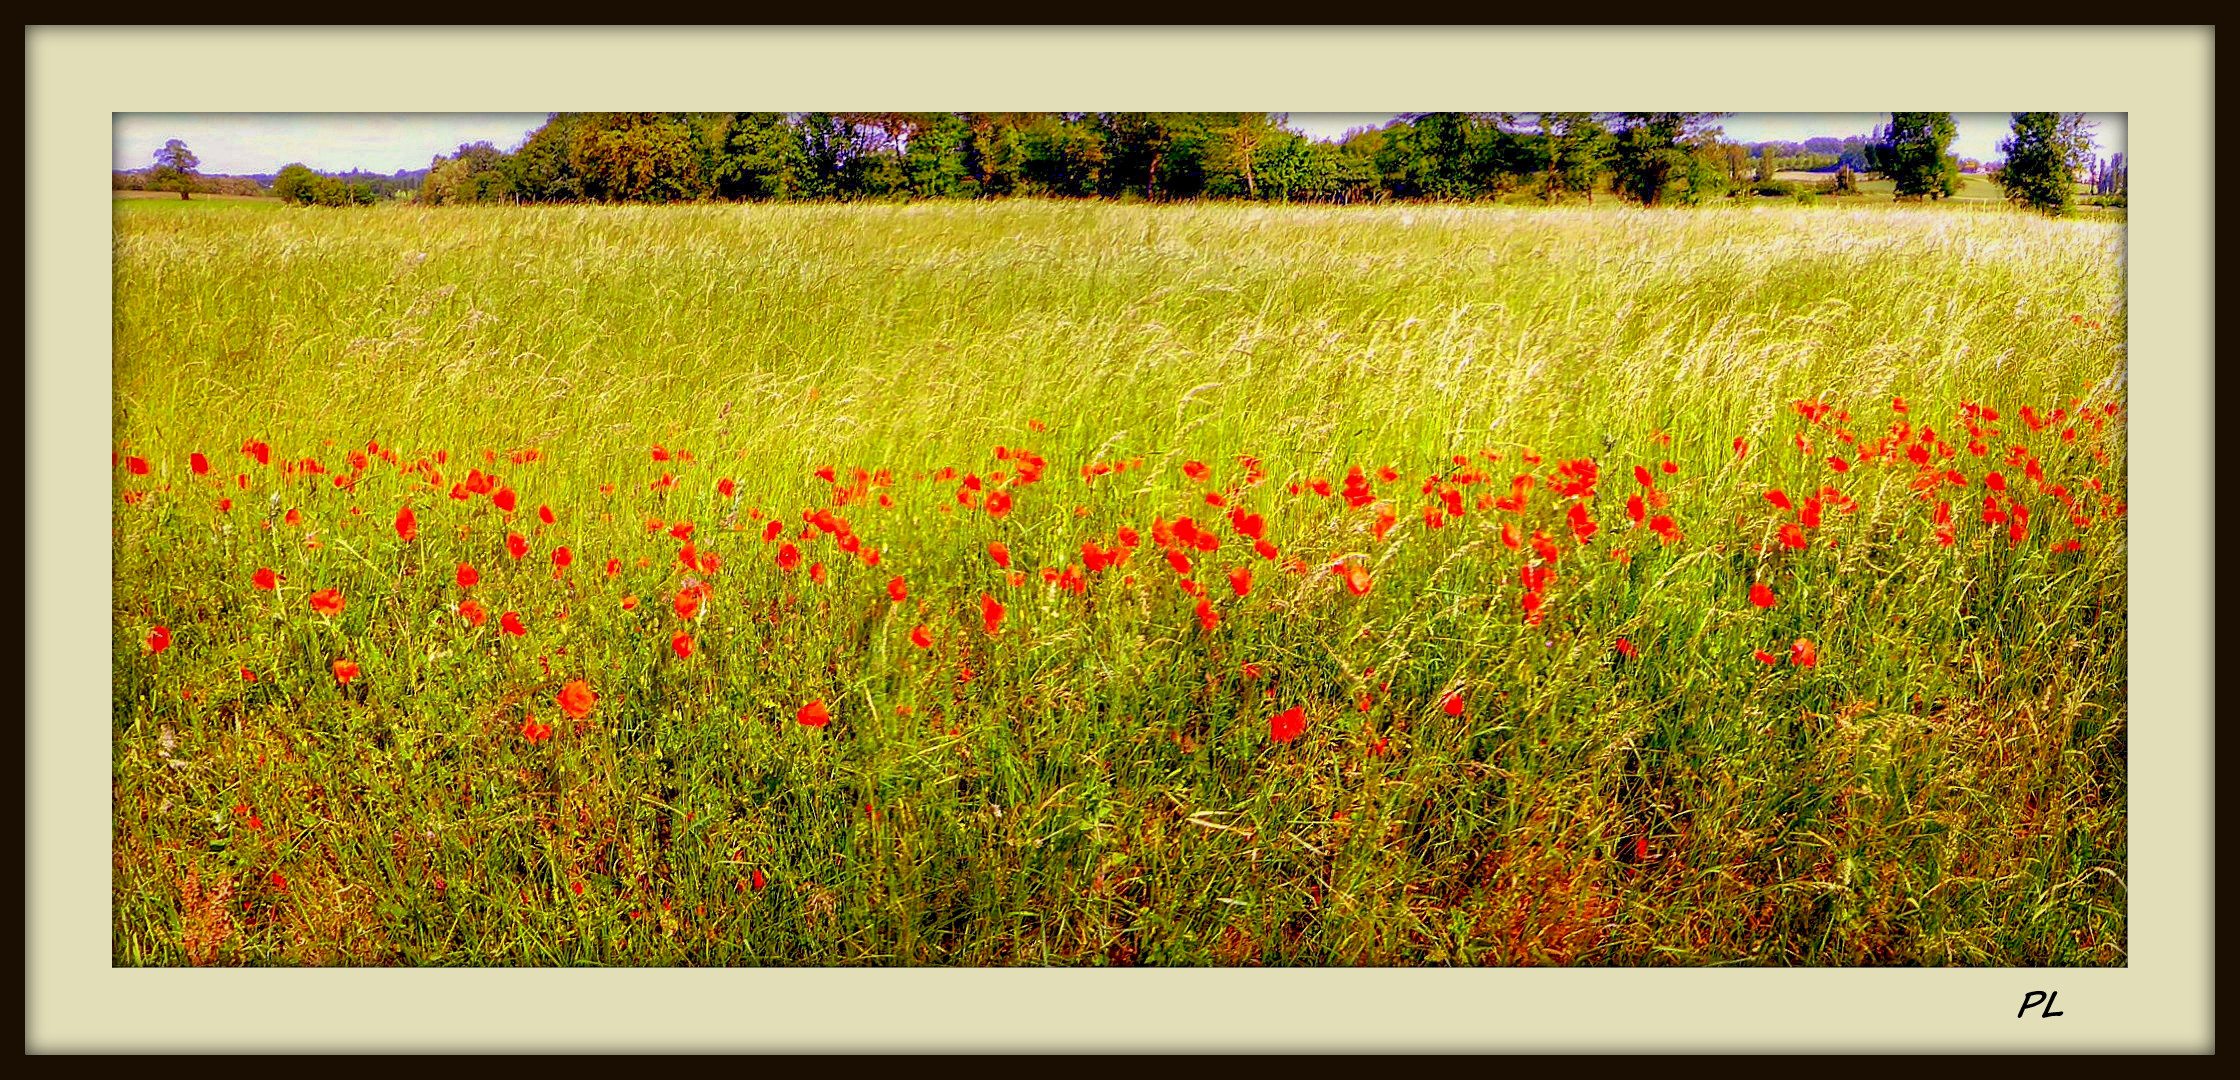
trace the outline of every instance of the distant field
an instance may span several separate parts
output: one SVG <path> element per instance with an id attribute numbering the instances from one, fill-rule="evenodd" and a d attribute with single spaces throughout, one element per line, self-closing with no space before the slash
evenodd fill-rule
<path id="1" fill-rule="evenodd" d="M 118 199 L 114 213 L 113 962 L 120 965 L 2123 965 L 2127 957 L 2126 311 L 2120 226 L 2015 213 L 1764 200 L 1699 208 L 1311 207 L 1065 203 L 294 210 L 254 201 Z"/>

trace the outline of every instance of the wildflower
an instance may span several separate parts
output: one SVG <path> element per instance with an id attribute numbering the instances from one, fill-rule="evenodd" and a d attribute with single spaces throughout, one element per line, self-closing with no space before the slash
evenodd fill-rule
<path id="1" fill-rule="evenodd" d="M 983 593 L 980 603 L 981 614 L 986 632 L 991 636 L 997 634 L 1006 612 L 1004 606 L 991 595 Z"/>
<path id="2" fill-rule="evenodd" d="M 1460 693 L 1450 692 L 1443 698 L 1441 706 L 1446 715 L 1453 717 L 1460 717 L 1465 710 L 1465 701 Z"/>
<path id="3" fill-rule="evenodd" d="M 1212 606 L 1209 598 L 1201 598 L 1195 608 L 1195 613 L 1203 629 L 1209 632 L 1213 631 L 1218 626 L 1219 618 L 1218 614 Z"/>
<path id="4" fill-rule="evenodd" d="M 1237 597 L 1241 598 L 1247 596 L 1252 588 L 1251 570 L 1249 566 L 1240 566 L 1230 571 L 1228 578 Z"/>
<path id="5" fill-rule="evenodd" d="M 464 588 L 472 587 L 479 582 L 479 572 L 471 565 L 459 564 L 456 570 L 455 579 L 459 587 Z"/>
<path id="6" fill-rule="evenodd" d="M 278 575 L 268 568 L 260 568 L 252 575 L 252 583 L 255 588 L 268 591 L 275 590 L 279 579 Z"/>
<path id="7" fill-rule="evenodd" d="M 1013 501 L 1008 492 L 998 490 L 990 493 L 985 500 L 985 509 L 992 517 L 1001 518 L 1007 515 L 1011 509 Z"/>
<path id="8" fill-rule="evenodd" d="M 556 699 L 559 706 L 569 717 L 580 720 L 590 714 L 598 699 L 584 679 L 572 680 L 563 686 Z"/>
<path id="9" fill-rule="evenodd" d="M 552 561 L 556 568 L 564 568 L 572 564 L 572 554 L 569 548 L 564 546 L 556 549 L 552 555 Z"/>
<path id="10" fill-rule="evenodd" d="M 911 643 L 918 648 L 930 648 L 932 640 L 929 630 L 925 625 L 921 624 L 914 627 L 909 636 Z"/>
<path id="11" fill-rule="evenodd" d="M 671 646 L 673 650 L 680 659 L 689 658 L 693 650 L 694 640 L 689 634 L 680 632 L 672 638 Z"/>
<path id="12" fill-rule="evenodd" d="M 1241 672 L 1246 680 L 1256 680 L 1262 675 L 1262 668 L 1257 664 L 1248 662 L 1242 665 Z"/>
<path id="13" fill-rule="evenodd" d="M 534 717 L 530 716 L 526 718 L 520 730 L 521 734 L 533 745 L 550 738 L 553 730 L 550 725 L 538 723 Z"/>
<path id="14" fill-rule="evenodd" d="M 1659 536 L 1663 542 L 1668 544 L 1679 540 L 1679 533 L 1675 522 L 1670 516 L 1658 515 L 1651 519 L 1648 526 L 1651 531 Z"/>
<path id="15" fill-rule="evenodd" d="M 506 542 L 507 550 L 510 556 L 517 560 L 525 556 L 530 548 L 526 538 L 518 534 L 509 533 Z"/>
<path id="16" fill-rule="evenodd" d="M 1629 660 L 1635 658 L 1638 654 L 1638 649 L 1626 638 L 1621 637 L 1615 642 L 1613 647 L 1616 652 Z"/>
<path id="17" fill-rule="evenodd" d="M 148 635 L 146 643 L 151 652 L 160 654 L 170 646 L 172 638 L 171 632 L 166 626 L 156 626 Z"/>
<path id="18" fill-rule="evenodd" d="M 1762 582 L 1753 583 L 1750 592 L 1750 602 L 1754 605 L 1763 609 L 1770 609 L 1775 605 L 1776 599 L 1771 589 Z"/>
<path id="19" fill-rule="evenodd" d="M 1754 650 L 1754 658 L 1760 662 L 1769 665 L 1773 665 L 1779 663 L 1778 658 L 1768 653 L 1762 650 Z"/>
<path id="20" fill-rule="evenodd" d="M 1166 553 L 1166 558 L 1170 565 L 1178 575 L 1187 575 L 1191 573 L 1192 565 L 1188 557 L 1179 549 L 1169 549 Z"/>
<path id="21" fill-rule="evenodd" d="M 361 670 L 358 664 L 348 660 L 338 659 L 333 662 L 332 668 L 333 674 L 338 683 L 346 685 L 353 679 L 359 675 Z"/>
<path id="22" fill-rule="evenodd" d="M 1007 570 L 1011 568 L 1011 556 L 1006 545 L 1001 542 L 990 542 L 987 548 L 987 553 L 999 568 Z"/>
<path id="23" fill-rule="evenodd" d="M 690 620 L 698 613 L 702 599 L 702 590 L 693 586 L 687 586 L 679 591 L 673 601 L 673 608 L 680 619 Z"/>
<path id="24" fill-rule="evenodd" d="M 500 510 L 510 514 L 517 508 L 517 496 L 510 487 L 500 487 L 492 496 L 492 501 Z"/>
<path id="25" fill-rule="evenodd" d="M 904 601 L 907 596 L 907 590 L 904 578 L 898 576 L 891 579 L 887 585 L 887 591 L 894 602 L 899 603 Z"/>
<path id="26" fill-rule="evenodd" d="M 526 635 L 526 629 L 517 612 L 507 611 L 501 617 L 500 622 L 502 632 L 518 637 Z"/>
<path id="27" fill-rule="evenodd" d="M 346 601 L 338 589 L 328 588 L 314 593 L 308 598 L 311 607 L 316 613 L 331 617 L 340 615 Z"/>
<path id="28" fill-rule="evenodd" d="M 1210 470 L 1206 465 L 1193 461 L 1184 464 L 1183 469 L 1185 475 L 1193 481 L 1202 482 L 1207 481 L 1210 475 Z"/>
<path id="29" fill-rule="evenodd" d="M 634 594 L 627 595 L 621 600 L 620 605 L 624 611 L 631 611 L 636 609 L 639 605 L 639 598 Z"/>
<path id="30" fill-rule="evenodd" d="M 1296 739 L 1303 731 L 1305 722 L 1303 707 L 1294 706 L 1271 717 L 1270 724 L 1271 739 L 1279 743 L 1287 744 Z"/>
<path id="31" fill-rule="evenodd" d="M 800 551 L 791 543 L 782 543 L 776 557 L 777 564 L 782 570 L 790 572 L 799 566 L 802 558 Z"/>
<path id="32" fill-rule="evenodd" d="M 1273 544 L 1264 539 L 1255 540 L 1254 551 L 1258 556 L 1272 561 L 1278 558 L 1280 552 Z"/>
<path id="33" fill-rule="evenodd" d="M 1357 596 L 1365 595 L 1370 591 L 1372 583 L 1371 577 L 1365 566 L 1349 563 L 1333 569 L 1343 578 L 1347 590 Z"/>
<path id="34" fill-rule="evenodd" d="M 460 616 L 467 621 L 470 627 L 477 628 L 485 622 L 487 617 L 486 611 L 474 599 L 470 598 L 461 601 L 457 609 Z"/>
<path id="35" fill-rule="evenodd" d="M 802 707 L 797 714 L 797 722 L 805 726 L 821 728 L 830 722 L 830 713 L 823 699 L 817 699 Z"/>
<path id="36" fill-rule="evenodd" d="M 720 495 L 726 498 L 734 497 L 736 486 L 734 481 L 727 476 L 718 480 L 716 487 Z"/>
<path id="37" fill-rule="evenodd" d="M 1813 667 L 1817 661 L 1817 653 L 1816 646 L 1809 640 L 1800 638 L 1793 643 L 1790 658 L 1793 665 L 1800 667 Z"/>
<path id="38" fill-rule="evenodd" d="M 1784 523 L 1780 526 L 1779 533 L 1780 542 L 1784 547 L 1800 550 L 1807 548 L 1807 540 L 1801 528 L 1793 523 Z"/>

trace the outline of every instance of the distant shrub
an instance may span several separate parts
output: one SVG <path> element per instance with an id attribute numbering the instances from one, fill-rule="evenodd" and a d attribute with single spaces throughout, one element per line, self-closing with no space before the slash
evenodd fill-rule
<path id="1" fill-rule="evenodd" d="M 1819 197 L 1816 192 L 1807 190 L 1799 190 L 1794 193 L 1793 198 L 1798 204 L 1810 206 L 1818 203 Z"/>

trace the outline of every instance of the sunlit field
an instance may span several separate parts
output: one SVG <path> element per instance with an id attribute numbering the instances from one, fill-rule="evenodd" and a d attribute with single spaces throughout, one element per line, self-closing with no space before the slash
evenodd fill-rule
<path id="1" fill-rule="evenodd" d="M 114 211 L 113 962 L 119 965 L 2124 965 L 2127 956 L 2125 329 L 2122 226 L 1973 207 L 1361 208 L 1071 203 L 281 210 L 197 201 L 119 201 Z"/>

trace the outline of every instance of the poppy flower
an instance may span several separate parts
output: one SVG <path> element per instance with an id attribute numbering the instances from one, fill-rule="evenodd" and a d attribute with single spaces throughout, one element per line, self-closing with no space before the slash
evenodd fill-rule
<path id="1" fill-rule="evenodd" d="M 1441 706 L 1446 715 L 1453 717 L 1459 717 L 1465 712 L 1465 702 L 1461 694 L 1451 692 L 1443 697 Z"/>
<path id="2" fill-rule="evenodd" d="M 828 576 L 824 566 L 820 561 L 812 564 L 809 575 L 812 582 L 820 585 L 825 584 Z"/>
<path id="3" fill-rule="evenodd" d="M 633 611 L 638 607 L 640 602 L 638 597 L 634 594 L 624 596 L 620 602 L 621 608 L 626 611 Z"/>
<path id="4" fill-rule="evenodd" d="M 729 476 L 718 480 L 716 487 L 720 495 L 726 498 L 732 497 L 735 492 L 735 483 Z"/>
<path id="5" fill-rule="evenodd" d="M 1270 730 L 1271 738 L 1278 743 L 1287 744 L 1297 738 L 1303 731 L 1305 723 L 1303 708 L 1298 705 L 1270 717 Z"/>
<path id="6" fill-rule="evenodd" d="M 1006 612 L 1004 606 L 991 595 L 983 593 L 980 603 L 981 614 L 986 632 L 991 635 L 997 634 Z"/>
<path id="7" fill-rule="evenodd" d="M 1779 533 L 1780 544 L 1785 547 L 1800 550 L 1807 548 L 1807 540 L 1801 528 L 1793 523 L 1784 523 L 1780 526 Z"/>
<path id="8" fill-rule="evenodd" d="M 585 681 L 578 679 L 569 682 L 563 686 L 556 699 L 558 706 L 571 718 L 580 720 L 587 716 L 596 705 L 597 697 Z"/>
<path id="9" fill-rule="evenodd" d="M 1822 500 L 1816 496 L 1805 499 L 1798 512 L 1800 521 L 1803 526 L 1809 528 L 1818 528 L 1821 523 Z"/>
<path id="10" fill-rule="evenodd" d="M 1255 540 L 1254 547 L 1255 553 L 1265 559 L 1274 560 L 1279 557 L 1280 552 L 1273 544 L 1264 539 Z"/>
<path id="11" fill-rule="evenodd" d="M 311 607 L 316 613 L 330 617 L 340 615 L 346 601 L 338 589 L 328 588 L 314 593 L 308 598 Z"/>
<path id="12" fill-rule="evenodd" d="M 1627 659 L 1634 659 L 1638 654 L 1638 649 L 1628 639 L 1621 637 L 1615 642 L 1613 647 L 1616 652 Z"/>
<path id="13" fill-rule="evenodd" d="M 1248 595 L 1252 586 L 1251 570 L 1249 566 L 1240 566 L 1229 572 L 1228 578 L 1236 595 L 1241 598 Z"/>
<path id="14" fill-rule="evenodd" d="M 572 564 L 572 554 L 569 548 L 563 546 L 556 549 L 552 555 L 552 560 L 556 568 L 564 568 Z"/>
<path id="15" fill-rule="evenodd" d="M 1218 626 L 1219 620 L 1218 614 L 1211 604 L 1210 598 L 1201 598 L 1196 605 L 1195 613 L 1204 630 L 1211 632 Z"/>
<path id="16" fill-rule="evenodd" d="M 1256 680 L 1262 675 L 1262 668 L 1257 664 L 1248 662 L 1241 666 L 1241 674 L 1248 680 Z"/>
<path id="17" fill-rule="evenodd" d="M 501 628 L 505 633 L 515 636 L 525 636 L 526 630 L 517 612 L 507 611 L 500 618 Z"/>
<path id="18" fill-rule="evenodd" d="M 921 624 L 914 627 L 909 636 L 911 643 L 918 648 L 929 648 L 932 644 L 932 638 L 927 627 Z"/>
<path id="19" fill-rule="evenodd" d="M 790 572 L 799 566 L 802 558 L 800 551 L 791 543 L 783 543 L 780 547 L 776 557 L 777 564 L 782 570 Z"/>
<path id="20" fill-rule="evenodd" d="M 520 731 L 524 738 L 533 745 L 541 742 L 551 737 L 553 730 L 550 725 L 538 723 L 533 716 L 525 719 Z"/>
<path id="21" fill-rule="evenodd" d="M 125 463 L 128 470 L 135 475 L 147 475 L 150 470 L 150 464 L 144 459 L 136 456 L 127 458 Z"/>
<path id="22" fill-rule="evenodd" d="M 1750 592 L 1750 601 L 1753 605 L 1765 609 L 1770 609 L 1775 605 L 1776 599 L 1771 589 L 1762 582 L 1753 583 Z"/>
<path id="23" fill-rule="evenodd" d="M 1184 464 L 1182 468 L 1186 476 L 1194 481 L 1203 482 L 1209 478 L 1210 470 L 1206 465 L 1193 461 Z"/>
<path id="24" fill-rule="evenodd" d="M 671 646 L 673 650 L 680 659 L 689 658 L 693 650 L 695 640 L 687 633 L 678 633 L 672 639 Z"/>
<path id="25" fill-rule="evenodd" d="M 1116 537 L 1119 544 L 1123 547 L 1132 549 L 1140 543 L 1140 534 L 1135 530 L 1127 526 L 1122 526 L 1117 530 Z"/>
<path id="26" fill-rule="evenodd" d="M 517 560 L 525 556 L 530 548 L 526 539 L 518 534 L 508 534 L 506 542 L 507 551 L 511 557 Z"/>
<path id="27" fill-rule="evenodd" d="M 361 670 L 358 664 L 349 660 L 339 659 L 333 662 L 332 668 L 333 674 L 338 683 L 346 685 L 353 679 L 359 675 Z"/>
<path id="28" fill-rule="evenodd" d="M 1772 655 L 1762 650 L 1754 650 L 1754 658 L 1760 662 L 1769 665 L 1773 665 L 1779 663 L 1779 658 Z"/>
<path id="29" fill-rule="evenodd" d="M 1519 600 L 1528 625 L 1538 625 L 1544 616 L 1544 598 L 1538 592 L 1525 592 Z"/>
<path id="30" fill-rule="evenodd" d="M 518 500 L 516 495 L 510 487 L 501 487 L 492 496 L 493 503 L 502 511 L 509 513 L 513 512 L 516 508 Z"/>
<path id="31" fill-rule="evenodd" d="M 466 620 L 470 626 L 477 628 L 485 622 L 487 618 L 486 611 L 474 599 L 470 598 L 461 601 L 457 609 L 460 616 Z"/>
<path id="32" fill-rule="evenodd" d="M 1566 514 L 1574 535 L 1576 543 L 1583 546 L 1587 544 L 1599 527 L 1590 517 L 1584 502 L 1575 502 Z"/>
<path id="33" fill-rule="evenodd" d="M 170 646 L 172 638 L 171 632 L 166 626 L 156 626 L 149 634 L 146 640 L 147 646 L 152 653 L 160 653 L 164 651 Z"/>
<path id="34" fill-rule="evenodd" d="M 797 721 L 800 725 L 822 728 L 830 722 L 830 712 L 822 698 L 811 702 L 801 708 L 797 715 Z"/>
<path id="35" fill-rule="evenodd" d="M 1521 541 L 1513 526 L 1508 523 L 1503 523 L 1501 533 L 1501 539 L 1504 545 L 1512 550 L 1519 550 L 1521 546 Z"/>
<path id="36" fill-rule="evenodd" d="M 279 579 L 278 575 L 268 568 L 260 568 L 252 575 L 252 583 L 255 588 L 268 591 L 275 590 Z"/>
<path id="37" fill-rule="evenodd" d="M 1192 565 L 1188 557 L 1179 549 L 1169 549 L 1166 553 L 1166 558 L 1170 565 L 1178 575 L 1187 575 L 1191 573 Z"/>
<path id="38" fill-rule="evenodd" d="M 898 576 L 891 579 L 887 585 L 887 591 L 893 601 L 899 603 L 907 599 L 907 588 L 904 578 Z"/>
<path id="39" fill-rule="evenodd" d="M 608 577 L 616 576 L 621 568 L 621 562 L 619 558 L 610 558 L 605 565 L 605 572 Z"/>
<path id="40" fill-rule="evenodd" d="M 1793 643 L 1790 658 L 1793 665 L 1800 667 L 1813 667 L 1817 661 L 1817 653 L 1816 646 L 1809 640 L 1800 638 Z"/>
<path id="41" fill-rule="evenodd" d="M 1009 570 L 1011 565 L 1011 557 L 1006 545 L 1000 542 L 991 542 L 987 547 L 987 553 L 999 568 Z"/>
<path id="42" fill-rule="evenodd" d="M 1347 563 L 1333 569 L 1343 578 L 1347 590 L 1357 596 L 1365 595 L 1370 591 L 1372 584 L 1371 576 L 1364 565 Z"/>
<path id="43" fill-rule="evenodd" d="M 195 452 L 190 454 L 189 464 L 192 472 L 198 475 L 207 474 L 210 470 L 209 460 L 201 452 Z"/>

